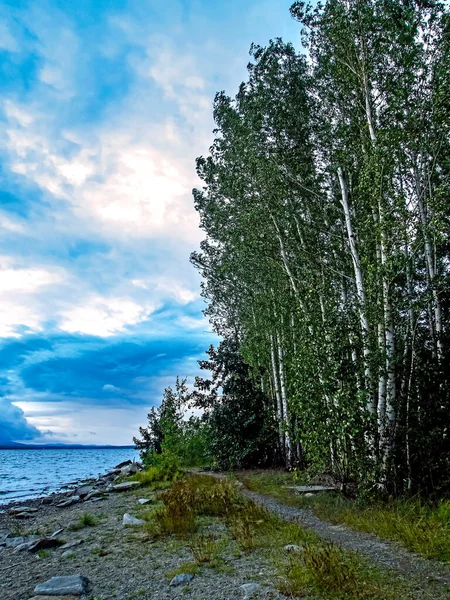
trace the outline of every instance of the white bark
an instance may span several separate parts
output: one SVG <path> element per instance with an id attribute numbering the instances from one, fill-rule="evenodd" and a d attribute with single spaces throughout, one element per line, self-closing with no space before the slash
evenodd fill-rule
<path id="1" fill-rule="evenodd" d="M 273 335 L 270 336 L 271 353 L 271 357 L 273 377 L 273 385 L 274 387 L 277 405 L 277 415 L 278 421 L 279 435 L 280 451 L 283 452 L 285 445 L 284 433 L 283 428 L 283 410 L 278 377 L 277 366 L 275 351 L 275 347 L 274 342 Z"/>
<path id="2" fill-rule="evenodd" d="M 279 369 L 280 381 L 281 399 L 283 411 L 284 429 L 286 460 L 286 465 L 289 469 L 292 465 L 292 444 L 290 434 L 290 420 L 289 409 L 287 400 L 286 385 L 286 379 L 284 361 L 284 353 L 278 333 L 276 337 L 278 349 Z"/>
<path id="3" fill-rule="evenodd" d="M 361 266 L 354 233 L 352 223 L 348 198 L 348 193 L 342 168 L 338 166 L 338 176 L 341 192 L 341 203 L 343 208 L 350 252 L 353 264 L 358 302 L 358 310 L 363 339 L 363 351 L 364 359 L 366 384 L 369 396 L 368 409 L 371 414 L 375 414 L 376 410 L 373 396 L 370 363 L 369 332 L 370 334 L 369 324 L 366 312 L 366 297 Z"/>

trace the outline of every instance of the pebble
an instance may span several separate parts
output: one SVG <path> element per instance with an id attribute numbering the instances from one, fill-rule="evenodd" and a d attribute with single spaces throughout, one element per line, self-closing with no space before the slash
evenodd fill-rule
<path id="1" fill-rule="evenodd" d="M 64 552 L 63 552 L 61 556 L 63 558 L 70 558 L 76 555 L 75 554 L 73 551 L 69 550 L 68 550 Z"/>
<path id="2" fill-rule="evenodd" d="M 151 500 L 149 499 L 141 498 L 143 499 L 139 499 L 138 502 L 141 505 L 145 505 L 151 503 Z"/>
<path id="3" fill-rule="evenodd" d="M 170 582 L 170 586 L 177 586 L 185 584 L 191 582 L 195 575 L 183 573 L 185 574 L 180 574 L 175 576 Z"/>

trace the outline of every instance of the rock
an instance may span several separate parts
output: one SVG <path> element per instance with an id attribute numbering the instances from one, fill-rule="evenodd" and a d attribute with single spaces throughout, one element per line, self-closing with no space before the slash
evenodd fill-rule
<path id="1" fill-rule="evenodd" d="M 35 587 L 34 593 L 39 596 L 47 595 L 52 597 L 57 596 L 65 596 L 69 595 L 80 596 L 87 593 L 89 585 L 88 579 L 80 575 L 72 575 L 70 576 L 61 576 L 53 577 L 49 580 L 43 583 L 39 584 Z"/>
<path id="2" fill-rule="evenodd" d="M 83 540 L 79 539 L 69 542 L 68 542 L 61 546 L 61 549 L 64 550 L 81 545 L 83 542 Z"/>
<path id="3" fill-rule="evenodd" d="M 84 496 L 84 500 L 87 501 L 102 494 L 103 492 L 97 489 L 91 488 L 91 491 L 87 494 Z"/>
<path id="4" fill-rule="evenodd" d="M 7 530 L 0 530 L 0 543 L 1 543 L 5 542 L 6 544 L 6 539 L 10 536 L 10 532 Z"/>
<path id="5" fill-rule="evenodd" d="M 130 514 L 126 512 L 123 516 L 123 525 L 126 526 L 141 526 L 145 524 L 145 521 L 141 520 Z"/>
<path id="6" fill-rule="evenodd" d="M 89 495 L 94 490 L 93 486 L 89 485 L 85 485 L 80 487 L 75 490 L 75 495 L 80 497 L 82 499 Z"/>
<path id="7" fill-rule="evenodd" d="M 304 547 L 293 544 L 288 544 L 290 545 L 286 545 L 284 548 L 285 551 L 288 552 L 296 553 L 304 551 Z"/>
<path id="8" fill-rule="evenodd" d="M 245 599 L 249 598 L 259 591 L 261 590 L 261 586 L 259 584 L 253 583 L 248 583 L 241 585 L 239 588 L 243 590 L 245 595 L 244 598 Z"/>
<path id="9" fill-rule="evenodd" d="M 69 499 L 62 502 L 58 504 L 57 505 L 58 508 L 62 508 L 70 506 L 79 502 L 80 500 L 80 496 L 74 495 L 75 496 L 71 496 Z"/>
<path id="10" fill-rule="evenodd" d="M 312 497 L 314 497 L 315 494 L 310 492 L 306 493 L 303 495 L 307 498 Z"/>
<path id="11" fill-rule="evenodd" d="M 59 536 L 64 530 L 65 529 L 61 528 L 55 531 L 49 536 L 51 538 L 55 538 Z"/>
<path id="12" fill-rule="evenodd" d="M 14 552 L 15 553 L 21 552 L 24 551 L 28 551 L 35 542 L 31 541 L 31 542 L 22 543 L 15 547 Z"/>
<path id="13" fill-rule="evenodd" d="M 61 554 L 61 558 L 70 558 L 76 555 L 75 554 L 73 551 L 69 550 L 66 551 Z"/>
<path id="14" fill-rule="evenodd" d="M 35 596 L 29 600 L 80 600 L 72 596 L 58 596 L 38 595 L 40 596 Z"/>
<path id="15" fill-rule="evenodd" d="M 309 493 L 314 494 L 312 493 L 329 492 L 336 491 L 336 488 L 332 487 L 329 487 L 317 485 L 315 486 L 288 486 L 288 489 L 291 489 L 296 492 L 304 494 Z"/>
<path id="16" fill-rule="evenodd" d="M 16 516 L 23 513 L 34 513 L 38 512 L 38 509 L 33 507 L 29 507 L 25 506 L 26 507 L 21 507 L 10 509 L 7 513 L 11 515 L 16 515 Z"/>
<path id="17" fill-rule="evenodd" d="M 136 463 L 126 466 L 122 467 L 121 470 L 121 474 L 127 476 L 132 475 L 138 473 L 140 469 L 138 467 Z"/>
<path id="18" fill-rule="evenodd" d="M 13 516 L 17 519 L 31 519 L 35 516 L 33 515 L 35 514 L 26 512 L 27 513 L 18 513 L 15 515 Z"/>
<path id="19" fill-rule="evenodd" d="M 170 586 L 177 586 L 190 583 L 194 577 L 194 576 L 195 575 L 183 573 L 185 574 L 180 574 L 175 576 L 170 582 Z"/>
<path id="20" fill-rule="evenodd" d="M 6 547 L 9 548 L 16 548 L 21 545 L 24 544 L 36 541 L 40 537 L 38 536 L 22 536 L 18 537 L 12 538 L 7 538 L 6 541 Z"/>
<path id="21" fill-rule="evenodd" d="M 111 486 L 111 491 L 116 492 L 128 491 L 135 488 L 140 486 L 140 482 L 125 482 L 123 483 L 122 483 Z"/>
<path id="22" fill-rule="evenodd" d="M 44 505 L 49 505 L 53 503 L 54 498 L 52 497 L 46 497 L 42 499 L 41 502 Z"/>
<path id="23" fill-rule="evenodd" d="M 133 461 L 129 460 L 125 460 L 127 461 L 124 461 L 114 467 L 115 470 L 119 470 L 122 469 L 122 468 L 133 464 Z"/>
<path id="24" fill-rule="evenodd" d="M 35 542 L 29 547 L 29 551 L 34 552 L 41 550 L 48 549 L 56 547 L 63 545 L 63 542 L 55 538 L 47 537 L 49 538 L 44 538 L 40 539 Z"/>
<path id="25" fill-rule="evenodd" d="M 143 499 L 139 499 L 138 502 L 140 505 L 144 505 L 148 504 L 152 502 L 150 499 L 146 499 L 142 498 Z"/>

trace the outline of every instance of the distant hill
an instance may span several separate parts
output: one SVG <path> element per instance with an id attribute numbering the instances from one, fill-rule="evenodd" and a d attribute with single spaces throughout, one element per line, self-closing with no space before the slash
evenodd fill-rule
<path id="1" fill-rule="evenodd" d="M 118 446 L 112 445 L 94 445 L 72 444 L 26 444 L 8 441 L 2 442 L 0 439 L 0 450 L 10 449 L 27 450 L 34 449 L 38 450 L 47 449 L 133 449 L 134 445 L 122 445 Z"/>

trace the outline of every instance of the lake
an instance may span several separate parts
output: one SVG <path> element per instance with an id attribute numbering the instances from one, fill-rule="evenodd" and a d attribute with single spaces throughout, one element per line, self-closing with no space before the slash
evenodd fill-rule
<path id="1" fill-rule="evenodd" d="M 130 459 L 138 458 L 138 454 L 133 448 L 83 449 L 73 449 L 54 448 L 50 449 L 36 449 L 30 450 L 16 449 L 0 450 L 0 504 L 4 504 L 14 500 L 21 500 L 43 496 L 60 489 L 67 483 L 91 477 L 95 477 L 111 469 L 120 462 Z"/>

